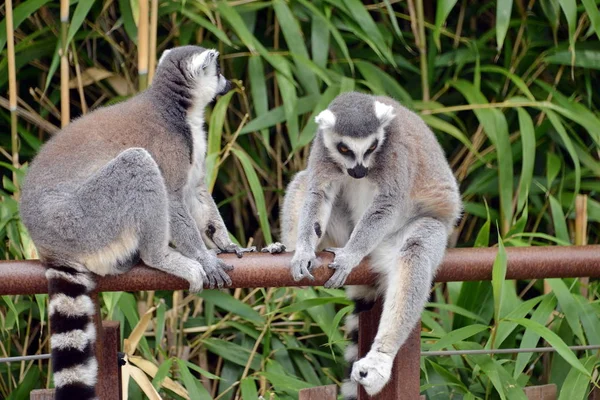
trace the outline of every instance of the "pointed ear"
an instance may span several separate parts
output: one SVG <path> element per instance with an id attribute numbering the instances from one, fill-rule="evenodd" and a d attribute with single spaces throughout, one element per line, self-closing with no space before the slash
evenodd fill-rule
<path id="1" fill-rule="evenodd" d="M 386 127 L 394 119 L 395 115 L 393 106 L 382 103 L 378 101 L 375 101 L 375 113 L 377 117 L 380 121 L 383 127 Z"/>
<path id="2" fill-rule="evenodd" d="M 168 54 L 170 51 L 171 53 L 171 49 L 166 49 L 162 54 L 160 58 L 159 57 L 158 65 L 160 65 L 164 60 Z"/>
<path id="3" fill-rule="evenodd" d="M 189 67 L 190 71 L 194 74 L 198 74 L 206 69 L 213 61 L 218 53 L 216 50 L 209 49 L 211 50 L 206 50 L 200 54 L 196 54 L 192 56 L 189 62 Z"/>
<path id="4" fill-rule="evenodd" d="M 331 129 L 335 126 L 336 118 L 334 114 L 328 109 L 325 109 L 315 117 L 315 121 L 319 126 L 322 129 Z"/>

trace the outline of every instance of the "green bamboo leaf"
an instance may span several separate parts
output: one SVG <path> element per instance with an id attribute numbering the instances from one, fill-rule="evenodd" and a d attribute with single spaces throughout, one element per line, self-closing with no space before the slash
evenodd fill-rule
<path id="1" fill-rule="evenodd" d="M 589 375 L 584 375 L 577 369 L 571 369 L 567 375 L 562 385 L 558 399 L 559 400 L 584 400 L 588 398 L 588 393 L 590 381 L 590 377 L 595 368 L 598 364 L 598 355 L 583 358 L 582 362 Z"/>
<path id="2" fill-rule="evenodd" d="M 549 22 L 552 29 L 553 35 L 556 43 L 556 34 L 559 22 L 560 6 L 558 0 L 540 0 L 541 7 Z"/>
<path id="3" fill-rule="evenodd" d="M 584 6 L 588 17 L 592 25 L 599 40 L 600 38 L 600 12 L 598 6 L 594 0 L 581 0 Z"/>
<path id="4" fill-rule="evenodd" d="M 492 277 L 492 285 L 494 297 L 494 318 L 496 322 L 500 322 L 500 311 L 502 307 L 503 295 L 503 287 L 505 283 L 507 264 L 507 258 L 506 253 L 502 239 L 500 238 L 498 243 L 499 247 L 493 266 Z"/>
<path id="5" fill-rule="evenodd" d="M 551 211 L 556 237 L 566 242 L 570 242 L 570 239 L 566 222 L 566 219 L 561 206 L 554 196 L 549 195 L 549 199 Z"/>
<path id="6" fill-rule="evenodd" d="M 565 15 L 567 22 L 568 29 L 569 35 L 569 41 L 571 49 L 574 45 L 575 39 L 575 33 L 577 22 L 577 9 L 576 0 L 559 0 L 560 7 Z"/>
<path id="7" fill-rule="evenodd" d="M 334 24 L 331 23 L 330 19 L 325 16 L 321 11 L 310 2 L 306 0 L 297 0 L 311 12 L 312 16 L 316 18 L 328 28 L 342 52 L 352 71 L 354 71 L 354 65 L 347 46 L 342 36 Z"/>
<path id="8" fill-rule="evenodd" d="M 355 23 L 364 31 L 367 36 L 373 43 L 372 48 L 382 59 L 386 59 L 391 65 L 396 66 L 395 61 L 390 50 L 376 24 L 362 2 L 358 0 L 343 0 Z"/>
<path id="9" fill-rule="evenodd" d="M 19 312 L 18 312 L 14 303 L 10 296 L 4 295 L 2 297 L 3 300 L 6 304 L 13 315 L 14 316 L 14 320 L 16 324 L 17 330 L 21 329 L 19 327 Z"/>
<path id="10" fill-rule="evenodd" d="M 486 65 L 481 67 L 481 72 L 488 72 L 501 74 L 505 76 L 510 79 L 517 88 L 531 101 L 535 101 L 535 98 L 531 92 L 529 88 L 522 78 L 506 69 L 498 66 L 492 65 Z M 520 107 L 518 110 L 522 110 Z"/>
<path id="11" fill-rule="evenodd" d="M 250 354 L 250 350 L 235 343 L 216 338 L 209 338 L 204 340 L 203 345 L 211 352 L 231 362 L 240 366 L 245 367 L 248 362 Z M 256 352 L 251 363 L 251 368 L 256 371 L 260 370 L 262 355 Z"/>
<path id="12" fill-rule="evenodd" d="M 39 10 L 46 4 L 51 0 L 27 0 L 17 5 L 13 10 L 13 25 L 15 32 L 21 24 L 28 18 Z M 6 44 L 7 39 L 6 30 L 6 18 L 0 22 L 0 32 L 3 34 L 0 34 L 0 53 L 2 53 Z"/>
<path id="13" fill-rule="evenodd" d="M 226 34 L 216 26 L 204 17 L 200 16 L 197 12 L 193 12 L 188 10 L 184 8 L 185 9 L 181 9 L 181 14 L 185 16 L 189 19 L 203 28 L 209 31 L 215 35 L 220 41 L 226 44 L 231 47 L 235 47 Z"/>
<path id="14" fill-rule="evenodd" d="M 67 41 L 66 46 L 70 44 L 75 35 L 80 29 L 91 8 L 94 4 L 95 0 L 80 0 L 77 4 L 69 25 L 67 37 Z"/>
<path id="15" fill-rule="evenodd" d="M 508 30 L 511 15 L 512 11 L 513 0 L 498 0 L 496 10 L 496 32 L 497 50 L 498 52 L 502 49 L 505 37 Z"/>
<path id="16" fill-rule="evenodd" d="M 483 126 L 485 132 L 495 146 L 498 160 L 498 179 L 500 198 L 500 205 L 502 220 L 502 232 L 506 233 L 512 224 L 513 178 L 513 170 L 512 151 L 508 131 L 508 125 L 504 115 L 499 109 L 475 109 L 474 112 L 480 122 Z M 487 104 L 488 102 L 481 92 L 476 89 L 470 82 L 459 80 L 451 83 L 451 85 L 457 88 L 465 97 L 470 104 Z"/>
<path id="17" fill-rule="evenodd" d="M 159 367 L 152 381 L 152 384 L 156 390 L 160 390 L 162 383 L 170 374 L 171 369 L 173 361 L 173 358 L 169 358 L 163 362 Z"/>
<path id="18" fill-rule="evenodd" d="M 135 7 L 132 5 L 130 0 L 119 0 L 119 10 L 127 36 L 137 45 L 137 25 L 135 21 L 138 19 L 134 17 L 134 9 L 136 13 L 140 6 L 135 5 Z"/>
<path id="19" fill-rule="evenodd" d="M 450 347 L 466 339 L 489 329 L 487 325 L 478 324 L 474 324 L 465 327 L 454 330 L 448 333 L 439 340 L 433 345 L 428 349 L 431 351 L 435 351 Z"/>
<path id="20" fill-rule="evenodd" d="M 308 52 L 304 43 L 302 31 L 298 23 L 298 19 L 293 15 L 286 2 L 282 0 L 276 0 L 272 2 L 273 8 L 280 23 L 281 29 L 289 49 L 292 54 L 309 59 Z M 319 88 L 315 74 L 296 61 L 297 73 L 298 78 L 305 90 L 308 94 L 319 93 Z"/>
<path id="21" fill-rule="evenodd" d="M 557 301 L 554 295 L 549 294 L 541 296 L 542 300 L 540 304 L 533 313 L 531 317 L 531 320 L 541 324 L 546 323 L 555 309 Z M 536 347 L 540 337 L 541 336 L 532 330 L 526 330 L 521 341 L 520 349 Z M 518 353 L 517 356 L 513 377 L 517 379 L 524 369 L 534 353 Z M 510 318 L 514 318 L 514 316 L 510 316 Z"/>
<path id="22" fill-rule="evenodd" d="M 284 122 L 286 119 L 285 111 L 283 106 L 279 106 L 256 118 L 245 125 L 240 132 L 241 135 L 257 131 L 275 126 L 276 124 Z M 321 97 L 317 95 L 312 95 L 299 98 L 297 105 L 296 114 L 297 116 L 305 114 L 314 109 Z"/>
<path id="23" fill-rule="evenodd" d="M 457 127 L 442 119 L 433 115 L 425 114 L 420 114 L 421 118 L 433 129 L 436 129 L 443 132 L 448 134 L 457 139 L 464 145 L 468 148 L 470 152 L 474 154 L 477 158 L 481 158 L 480 153 L 473 146 L 471 142 L 467 136 L 460 130 Z"/>
<path id="24" fill-rule="evenodd" d="M 580 316 L 584 313 L 582 308 L 563 280 L 555 278 L 545 280 L 549 284 L 558 300 L 559 305 L 572 331 L 584 345 L 586 341 L 580 322 Z"/>
<path id="25" fill-rule="evenodd" d="M 179 367 L 179 372 L 182 378 L 185 388 L 186 388 L 191 399 L 206 400 L 211 400 L 212 398 L 210 394 L 204 387 L 203 385 L 198 382 L 196 378 L 192 375 L 184 361 L 180 359 L 176 359 L 177 363 Z"/>
<path id="26" fill-rule="evenodd" d="M 277 72 L 276 73 L 276 78 L 281 96 L 281 98 L 286 100 L 283 103 L 284 112 L 286 117 L 286 122 L 288 137 L 293 148 L 296 148 L 299 138 L 299 127 L 297 113 L 297 94 L 293 82 L 289 81 L 285 76 Z"/>
<path id="27" fill-rule="evenodd" d="M 265 77 L 265 73 L 261 57 L 254 55 L 249 57 L 248 64 L 248 70 L 250 82 L 250 87 L 254 108 L 254 112 L 257 118 L 261 117 L 267 114 L 268 110 L 268 97 Z M 263 129 L 260 131 L 263 138 L 263 141 L 268 147 L 269 143 L 269 133 L 268 129 Z"/>
<path id="28" fill-rule="evenodd" d="M 521 136 L 522 152 L 522 163 L 521 174 L 519 182 L 518 203 L 517 210 L 521 210 L 525 204 L 528 197 L 533 177 L 533 170 L 534 166 L 536 149 L 535 145 L 536 143 L 535 132 L 532 120 L 528 112 L 521 108 L 517 108 Z"/>
<path id="29" fill-rule="evenodd" d="M 442 310 L 446 310 L 451 312 L 455 314 L 458 314 L 482 323 L 487 323 L 480 316 L 462 307 L 453 304 L 443 303 L 427 303 L 427 307 L 431 307 Z"/>
<path id="30" fill-rule="evenodd" d="M 303 311 L 315 307 L 330 303 L 348 305 L 352 305 L 353 301 L 350 300 L 345 297 L 320 297 L 318 298 L 312 298 L 300 301 L 290 305 L 282 308 L 277 311 L 279 313 L 283 313 L 288 314 Z"/>
<path id="31" fill-rule="evenodd" d="M 535 321 L 527 319 L 522 318 L 511 320 L 523 326 L 527 329 L 531 329 L 546 340 L 569 364 L 587 376 L 591 376 L 589 372 L 585 368 L 565 343 L 559 336 L 543 325 Z"/>
<path id="32" fill-rule="evenodd" d="M 246 320 L 255 324 L 260 325 L 264 323 L 264 317 L 262 316 L 249 305 L 237 299 L 228 293 L 216 290 L 206 290 L 198 294 L 198 296 L 213 303 L 218 307 L 234 314 Z"/>
<path id="33" fill-rule="evenodd" d="M 550 121 L 561 139 L 563 143 L 562 143 L 567 151 L 573 162 L 575 171 L 575 186 L 574 191 L 577 195 L 580 191 L 581 173 L 581 169 L 579 159 L 576 152 L 571 140 L 559 117 L 551 110 L 546 110 L 547 116 Z"/>
<path id="34" fill-rule="evenodd" d="M 265 377 L 278 391 L 282 391 L 291 395 L 294 395 L 297 399 L 298 395 L 298 392 L 303 389 L 312 387 L 313 385 L 309 383 L 303 381 L 296 378 L 279 372 L 267 371 L 260 374 Z"/>
<path id="35" fill-rule="evenodd" d="M 232 148 L 232 152 L 239 160 L 242 166 L 251 189 L 257 210 L 260 225 L 266 243 L 272 243 L 272 239 L 265 199 L 261 184 L 252 164 L 252 162 L 250 158 L 242 149 Z"/>
<path id="36" fill-rule="evenodd" d="M 276 59 L 255 37 L 250 31 L 239 13 L 230 5 L 226 2 L 220 1 L 222 2 L 218 2 L 218 10 L 223 17 L 227 20 L 229 24 L 246 47 L 253 53 L 258 53 L 278 71 L 283 74 L 289 79 L 293 81 L 292 77 L 289 70 L 281 70 L 282 63 L 280 60 L 283 58 Z M 287 64 L 287 61 L 283 60 L 283 64 Z"/>
<path id="37" fill-rule="evenodd" d="M 544 61 L 551 64 L 555 64 L 579 67 L 593 69 L 600 69 L 600 51 L 592 49 L 584 49 L 578 50 L 576 45 L 574 53 L 568 50 L 559 50 L 545 57 L 544 56 Z"/>
<path id="38" fill-rule="evenodd" d="M 440 37 L 441 29 L 442 25 L 444 25 L 450 12 L 457 2 L 457 0 L 441 0 L 437 2 L 437 5 L 435 23 L 435 27 L 433 33 L 433 38 L 436 45 L 438 49 L 441 49 Z"/>
<path id="39" fill-rule="evenodd" d="M 259 397 L 258 391 L 257 391 L 255 382 L 253 378 L 249 377 L 250 378 L 245 378 L 240 382 L 241 398 L 244 399 L 258 399 Z"/>
<path id="40" fill-rule="evenodd" d="M 355 64 L 366 81 L 375 88 L 374 94 L 387 95 L 398 100 L 410 109 L 412 106 L 413 100 L 408 92 L 393 78 L 383 70 L 369 62 L 356 59 Z"/>
<path id="41" fill-rule="evenodd" d="M 207 371 L 188 361 L 184 360 L 188 368 L 197 372 L 201 375 L 214 380 L 219 380 L 222 378 L 218 376 L 211 373 Z"/>
<path id="42" fill-rule="evenodd" d="M 504 318 L 510 319 L 525 318 L 533 308 L 543 300 L 544 296 L 540 296 L 523 302 L 516 308 L 506 315 Z M 500 348 L 502 344 L 515 329 L 518 325 L 518 324 L 501 320 L 498 327 L 494 344 L 496 348 Z"/>
<path id="43" fill-rule="evenodd" d="M 320 21 L 318 17 L 312 14 L 311 19 L 311 46 L 312 58 L 315 64 L 322 68 L 326 68 L 328 61 L 328 54 L 330 50 L 330 32 L 328 27 Z"/>
<path id="44" fill-rule="evenodd" d="M 486 213 L 486 221 L 480 230 L 476 238 L 474 243 L 474 247 L 489 247 L 489 240 L 491 225 L 490 211 L 486 201 L 485 203 Z"/>
<path id="45" fill-rule="evenodd" d="M 216 103 L 212 111 L 208 128 L 207 147 L 207 155 L 218 153 L 221 151 L 222 132 L 224 123 L 227 115 L 227 110 L 232 97 L 236 92 L 232 90 L 219 98 Z"/>

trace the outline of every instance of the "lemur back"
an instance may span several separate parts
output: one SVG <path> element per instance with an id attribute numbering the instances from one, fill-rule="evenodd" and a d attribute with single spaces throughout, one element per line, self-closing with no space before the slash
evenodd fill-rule
<path id="1" fill-rule="evenodd" d="M 221 217 L 202 179 L 202 165 L 206 139 L 202 124 L 204 107 L 217 96 L 229 90 L 231 84 L 219 73 L 218 52 L 195 46 L 185 46 L 166 51 L 161 58 L 152 86 L 144 92 L 123 103 L 99 109 L 75 121 L 53 136 L 32 162 L 21 193 L 21 216 L 47 269 L 46 275 L 49 283 L 52 362 L 57 400 L 96 398 L 97 364 L 94 353 L 95 332 L 93 322 L 94 306 L 89 296 L 94 287 L 93 275 L 119 274 L 128 270 L 140 259 L 147 265 L 181 277 L 189 282 L 191 291 L 200 291 L 207 280 L 211 287 L 231 283 L 227 273 L 231 268 L 208 249 L 202 239 L 224 251 L 241 254 L 245 250 L 231 244 Z"/>
<path id="2" fill-rule="evenodd" d="M 370 257 L 370 266 L 379 276 L 375 287 L 351 286 L 347 288 L 347 295 L 356 302 L 355 312 L 346 319 L 346 329 L 353 342 L 346 350 L 346 359 L 351 365 L 350 379 L 343 383 L 342 393 L 347 400 L 357 398 L 357 384 L 361 384 L 370 395 L 378 394 L 388 381 L 394 357 L 419 319 L 428 295 L 433 277 L 444 255 L 448 237 L 460 215 L 461 204 L 458 186 L 442 150 L 433 133 L 418 116 L 391 99 L 353 92 L 340 95 L 316 119 L 319 128 L 311 148 L 307 169 L 297 174 L 287 188 L 281 215 L 281 234 L 283 246 L 272 244 L 265 251 L 277 252 L 284 247 L 295 251 L 291 268 L 295 280 L 311 277 L 310 270 L 316 266 L 315 250 L 325 250 L 335 253 L 334 262 L 328 266 L 336 271 L 325 287 L 341 287 L 350 272 L 366 256 Z M 377 335 L 370 351 L 363 359 L 357 361 L 358 312 L 369 309 L 378 296 L 383 297 L 384 309 Z"/>

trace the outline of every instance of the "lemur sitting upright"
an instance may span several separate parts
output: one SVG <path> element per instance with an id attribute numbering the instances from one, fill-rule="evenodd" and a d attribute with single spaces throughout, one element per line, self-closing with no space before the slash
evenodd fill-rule
<path id="1" fill-rule="evenodd" d="M 97 110 L 73 122 L 51 138 L 31 164 L 21 195 L 21 216 L 38 250 L 42 263 L 48 267 L 46 274 L 49 282 L 52 361 L 57 400 L 76 399 L 80 400 L 96 398 L 97 362 L 94 356 L 95 331 L 93 323 L 94 307 L 88 294 L 95 287 L 91 272 L 101 275 L 125 273 L 140 259 L 147 265 L 186 279 L 194 292 L 201 290 L 206 280 L 213 287 L 232 283 L 226 272 L 232 268 L 216 257 L 215 252 L 207 249 L 201 235 L 225 252 L 235 252 L 240 256 L 246 250 L 232 244 L 222 219 L 204 181 L 204 164 L 206 140 L 203 124 L 204 109 L 215 97 L 228 91 L 232 85 L 220 72 L 218 52 L 195 46 L 185 46 L 166 51 L 161 58 L 152 84 L 149 89 L 125 102 Z M 177 249 L 169 246 L 171 240 Z"/>
<path id="2" fill-rule="evenodd" d="M 342 286 L 350 272 L 368 255 L 371 269 L 378 275 L 375 287 L 351 286 L 347 288 L 348 296 L 356 301 L 355 312 L 346 319 L 346 326 L 351 338 L 357 339 L 358 319 L 356 313 L 373 303 L 378 295 L 383 296 L 383 312 L 376 337 L 368 354 L 356 362 L 358 350 L 355 342 L 346 349 L 346 360 L 353 364 L 350 377 L 342 386 L 342 393 L 347 400 L 357 398 L 357 383 L 362 385 L 370 396 L 380 392 L 388 381 L 396 354 L 418 321 L 428 297 L 433 277 L 444 255 L 448 237 L 461 213 L 461 202 L 458 186 L 440 145 L 422 119 L 390 98 L 352 92 L 339 95 L 316 119 L 319 128 L 311 149 L 307 169 L 297 174 L 287 188 L 281 215 L 282 244 L 273 244 L 262 251 L 277 252 L 287 248 L 295 251 L 290 268 L 295 280 L 313 276 L 309 273 L 316 263 L 315 249 L 335 253 L 334 261 L 328 266 L 336 271 L 324 286 L 334 288 Z"/>

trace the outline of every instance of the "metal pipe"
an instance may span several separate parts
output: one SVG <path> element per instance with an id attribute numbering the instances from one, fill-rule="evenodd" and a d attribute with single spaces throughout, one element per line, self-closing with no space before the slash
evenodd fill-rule
<path id="1" fill-rule="evenodd" d="M 600 245 L 578 246 L 519 247 L 507 248 L 508 263 L 506 279 L 530 279 L 576 277 L 600 277 Z M 219 256 L 236 268 L 230 274 L 235 288 L 310 286 L 322 286 L 334 272 L 325 266 L 332 261 L 333 255 L 329 253 L 319 253 L 318 264 L 313 273 L 315 277 L 313 281 L 306 279 L 296 283 L 292 278 L 289 269 L 292 253 L 276 255 L 257 253 L 244 255 L 240 260 L 233 255 Z M 497 248 L 461 248 L 448 250 L 445 259 L 436 276 L 437 282 L 484 280 L 491 280 L 493 263 L 497 252 Z M 98 279 L 98 291 L 176 290 L 188 288 L 188 284 L 183 280 L 151 268 L 139 265 L 126 274 L 107 276 Z M 0 294 L 7 295 L 47 293 L 47 282 L 45 276 L 45 268 L 37 261 L 0 261 Z M 369 270 L 367 257 L 348 277 L 347 284 L 352 285 L 373 283 L 375 276 Z"/>
<path id="2" fill-rule="evenodd" d="M 421 357 L 440 356 L 467 355 L 496 354 L 536 353 L 556 352 L 557 350 L 552 347 L 540 347 L 538 348 L 519 348 L 497 349 L 462 350 L 438 351 L 422 351 L 420 354 Z M 49 354 L 40 354 L 38 355 L 19 356 L 4 358 L 0 358 L 0 363 L 6 363 L 36 360 L 41 360 L 50 359 L 51 355 Z M 573 351 L 594 350 L 600 349 L 600 345 L 583 345 L 581 346 L 569 346 L 568 348 Z"/>
<path id="3" fill-rule="evenodd" d="M 541 353 L 556 352 L 557 350 L 552 347 L 541 347 L 537 348 L 519 348 L 497 349 L 460 350 L 436 351 L 421 351 L 421 357 L 436 356 L 470 355 L 493 354 L 503 354 L 526 353 Z M 569 346 L 568 348 L 573 351 L 590 350 L 595 350 L 600 349 L 600 345 L 583 345 L 579 346 Z"/>

